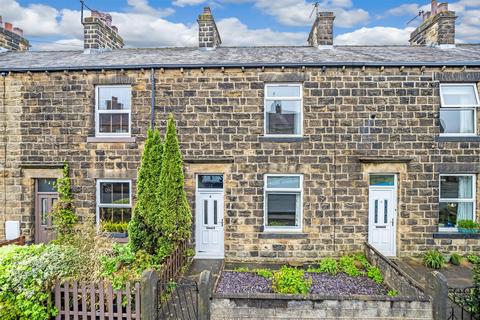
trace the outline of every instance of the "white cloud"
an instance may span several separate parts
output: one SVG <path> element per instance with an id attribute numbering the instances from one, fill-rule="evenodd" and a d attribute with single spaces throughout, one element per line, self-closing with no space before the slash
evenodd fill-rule
<path id="1" fill-rule="evenodd" d="M 61 39 L 63 40 L 59 40 L 51 42 L 33 42 L 32 45 L 32 49 L 35 50 L 60 50 L 58 51 L 67 50 L 78 50 L 83 49 L 83 40 L 77 39 Z"/>
<path id="2" fill-rule="evenodd" d="M 381 27 L 365 28 L 365 27 L 349 33 L 341 34 L 335 38 L 334 43 L 340 45 L 380 45 L 378 44 L 387 45 L 408 45 L 410 33 L 415 29 L 411 27 L 403 29 L 388 27 Z"/>
<path id="3" fill-rule="evenodd" d="M 223 44 L 227 46 L 269 46 L 290 44 L 291 45 L 298 45 L 305 44 L 308 35 L 301 32 L 276 32 L 269 29 L 249 29 L 247 25 L 244 24 L 236 18 L 229 18 L 219 21 L 217 25 L 220 31 Z"/>
<path id="4" fill-rule="evenodd" d="M 418 14 L 420 10 L 420 6 L 418 4 L 412 3 L 410 4 L 403 4 L 397 7 L 387 10 L 386 14 L 388 15 L 397 16 L 413 16 Z"/>
<path id="5" fill-rule="evenodd" d="M 206 0 L 177 0 L 173 1 L 173 4 L 177 6 L 183 7 L 187 6 L 191 6 L 201 4 L 206 2 Z"/>

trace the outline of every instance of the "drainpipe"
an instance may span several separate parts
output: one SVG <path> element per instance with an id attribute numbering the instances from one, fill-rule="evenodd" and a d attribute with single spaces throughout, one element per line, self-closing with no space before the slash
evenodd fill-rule
<path id="1" fill-rule="evenodd" d="M 333 181 L 334 184 L 333 189 L 333 249 L 335 253 L 337 251 L 336 244 L 336 238 L 337 216 L 337 162 L 336 164 L 337 144 L 338 139 L 337 130 L 337 105 L 334 101 L 334 112 L 333 114 L 334 126 L 333 128 L 334 140 L 333 168 L 334 172 Z M 335 89 L 337 89 L 338 70 L 337 68 L 335 76 Z"/>
<path id="2" fill-rule="evenodd" d="M 151 68 L 151 83 L 152 87 L 151 98 L 151 129 L 154 129 L 155 125 L 155 69 L 153 68 Z"/>

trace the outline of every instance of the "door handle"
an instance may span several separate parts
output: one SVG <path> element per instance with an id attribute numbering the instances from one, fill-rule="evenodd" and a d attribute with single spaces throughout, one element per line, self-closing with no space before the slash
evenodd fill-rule
<path id="1" fill-rule="evenodd" d="M 221 219 L 221 225 L 223 228 L 224 224 L 224 219 Z"/>
<path id="2" fill-rule="evenodd" d="M 394 225 L 394 217 L 393 219 L 392 217 L 391 222 L 392 228 Z"/>

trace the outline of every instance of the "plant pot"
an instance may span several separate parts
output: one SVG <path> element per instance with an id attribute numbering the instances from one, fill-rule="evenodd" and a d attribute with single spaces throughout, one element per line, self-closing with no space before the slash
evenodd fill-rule
<path id="1" fill-rule="evenodd" d="M 458 227 L 458 231 L 463 234 L 475 234 L 479 232 L 479 230 L 477 229 L 471 229 Z"/>
<path id="2" fill-rule="evenodd" d="M 128 233 L 124 232 L 126 233 L 118 232 L 109 232 L 109 235 L 113 238 L 126 238 L 128 237 Z"/>

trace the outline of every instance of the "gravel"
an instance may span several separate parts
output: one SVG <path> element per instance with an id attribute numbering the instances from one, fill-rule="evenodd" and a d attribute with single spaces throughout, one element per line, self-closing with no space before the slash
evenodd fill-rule
<path id="1" fill-rule="evenodd" d="M 248 272 L 239 272 L 223 271 L 217 287 L 217 292 L 226 294 L 237 293 L 272 293 L 272 281 L 252 273 Z"/>
<path id="2" fill-rule="evenodd" d="M 332 295 L 387 295 L 387 289 L 384 285 L 375 283 L 374 281 L 365 276 L 355 277 L 350 277 L 343 273 L 340 273 L 335 276 L 323 273 L 306 273 L 306 276 L 312 278 L 311 294 Z M 272 281 L 250 272 L 223 271 L 216 292 L 225 294 L 238 293 L 272 293 Z"/>

